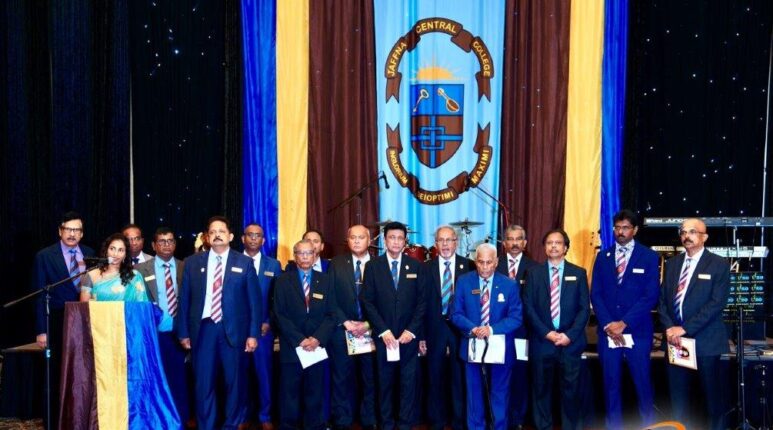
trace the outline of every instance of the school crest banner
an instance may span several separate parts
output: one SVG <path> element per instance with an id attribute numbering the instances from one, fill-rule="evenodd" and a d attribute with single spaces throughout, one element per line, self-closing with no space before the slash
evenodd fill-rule
<path id="1" fill-rule="evenodd" d="M 498 209 L 495 201 L 485 193 L 498 197 L 501 100 L 505 5 L 503 0 L 471 1 L 454 0 L 414 1 L 374 0 L 375 21 L 378 152 L 379 166 L 393 186 L 380 192 L 380 219 L 405 222 L 415 233 L 408 238 L 413 243 L 432 245 L 434 229 L 442 224 L 466 220 L 484 223 L 467 230 L 459 249 L 461 254 L 489 236 L 495 238 Z"/>

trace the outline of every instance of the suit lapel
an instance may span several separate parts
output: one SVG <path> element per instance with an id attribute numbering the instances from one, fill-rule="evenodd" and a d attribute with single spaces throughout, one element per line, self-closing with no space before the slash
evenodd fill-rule
<path id="1" fill-rule="evenodd" d="M 623 275 L 623 281 L 627 280 L 627 279 L 631 274 L 634 267 L 641 255 L 640 244 L 636 243 L 633 248 L 631 256 L 626 266 L 625 271 Z M 616 270 L 616 263 L 612 263 L 615 267 Z"/>
<path id="2" fill-rule="evenodd" d="M 435 282 L 434 283 L 438 296 L 442 297 L 442 280 L 439 273 L 440 264 L 440 256 L 432 260 L 430 264 L 430 270 L 432 271 L 432 275 Z"/>
<path id="3" fill-rule="evenodd" d="M 704 249 L 704 251 L 697 263 L 694 270 L 687 289 L 684 299 L 685 300 L 689 297 L 696 287 L 697 280 L 700 274 L 705 272 L 708 265 L 707 250 Z"/>

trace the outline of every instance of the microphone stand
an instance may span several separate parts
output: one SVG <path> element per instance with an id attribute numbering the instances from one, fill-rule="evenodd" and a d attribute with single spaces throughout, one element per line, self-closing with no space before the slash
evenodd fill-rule
<path id="1" fill-rule="evenodd" d="M 362 224 L 361 217 L 362 196 L 365 191 L 381 180 L 383 176 L 380 173 L 377 177 L 371 180 L 367 183 L 338 203 L 334 206 L 327 210 L 328 214 L 347 205 L 353 200 L 358 197 L 359 197 L 357 206 L 356 215 L 357 224 Z"/>
<path id="2" fill-rule="evenodd" d="M 493 200 L 502 210 L 502 215 L 504 223 L 503 228 L 504 229 L 511 224 L 509 224 L 509 210 L 501 201 L 479 185 L 474 187 L 480 191 L 485 195 Z"/>
<path id="3" fill-rule="evenodd" d="M 82 276 L 99 265 L 98 264 L 87 268 L 82 272 L 48 285 L 29 294 L 4 304 L 3 309 L 9 308 L 19 303 L 44 293 L 46 320 L 46 327 L 45 331 L 46 337 L 46 346 L 44 350 L 45 364 L 45 374 L 46 418 L 46 429 L 51 430 L 51 411 L 50 392 L 51 360 L 50 339 L 49 335 L 50 331 L 50 292 L 55 288 Z"/>

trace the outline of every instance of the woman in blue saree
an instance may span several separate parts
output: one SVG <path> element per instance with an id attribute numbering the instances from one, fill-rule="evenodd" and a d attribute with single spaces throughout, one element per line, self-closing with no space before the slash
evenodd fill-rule
<path id="1" fill-rule="evenodd" d="M 145 284 L 141 274 L 133 269 L 131 261 L 127 256 L 128 243 L 125 237 L 120 233 L 115 233 L 107 238 L 103 243 L 99 257 L 108 259 L 109 263 L 103 265 L 90 271 L 87 276 L 83 279 L 81 288 L 80 301 L 94 300 L 99 301 L 118 301 L 141 302 L 148 301 Z"/>

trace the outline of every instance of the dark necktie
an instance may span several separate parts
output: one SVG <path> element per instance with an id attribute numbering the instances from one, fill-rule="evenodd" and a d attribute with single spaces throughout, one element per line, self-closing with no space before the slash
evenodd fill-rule
<path id="1" fill-rule="evenodd" d="M 356 292 L 355 301 L 356 305 L 357 303 L 358 318 L 362 318 L 361 308 L 360 304 L 359 299 L 360 290 L 362 282 L 361 261 L 357 260 L 354 274 L 355 286 L 355 294 Z"/>
<path id="2" fill-rule="evenodd" d="M 139 262 L 139 257 L 133 257 L 132 260 L 133 265 L 137 265 Z"/>
<path id="3" fill-rule="evenodd" d="M 80 274 L 79 264 L 77 260 L 77 249 L 69 249 L 70 256 L 69 269 L 69 274 L 71 277 Z M 72 280 L 73 284 L 78 291 L 80 290 L 80 286 L 81 278 L 77 277 Z"/>
<path id="4" fill-rule="evenodd" d="M 393 280 L 394 288 L 398 290 L 398 283 L 399 279 L 398 272 L 398 261 L 394 260 L 396 261 L 392 261 L 391 266 L 391 275 Z"/>

